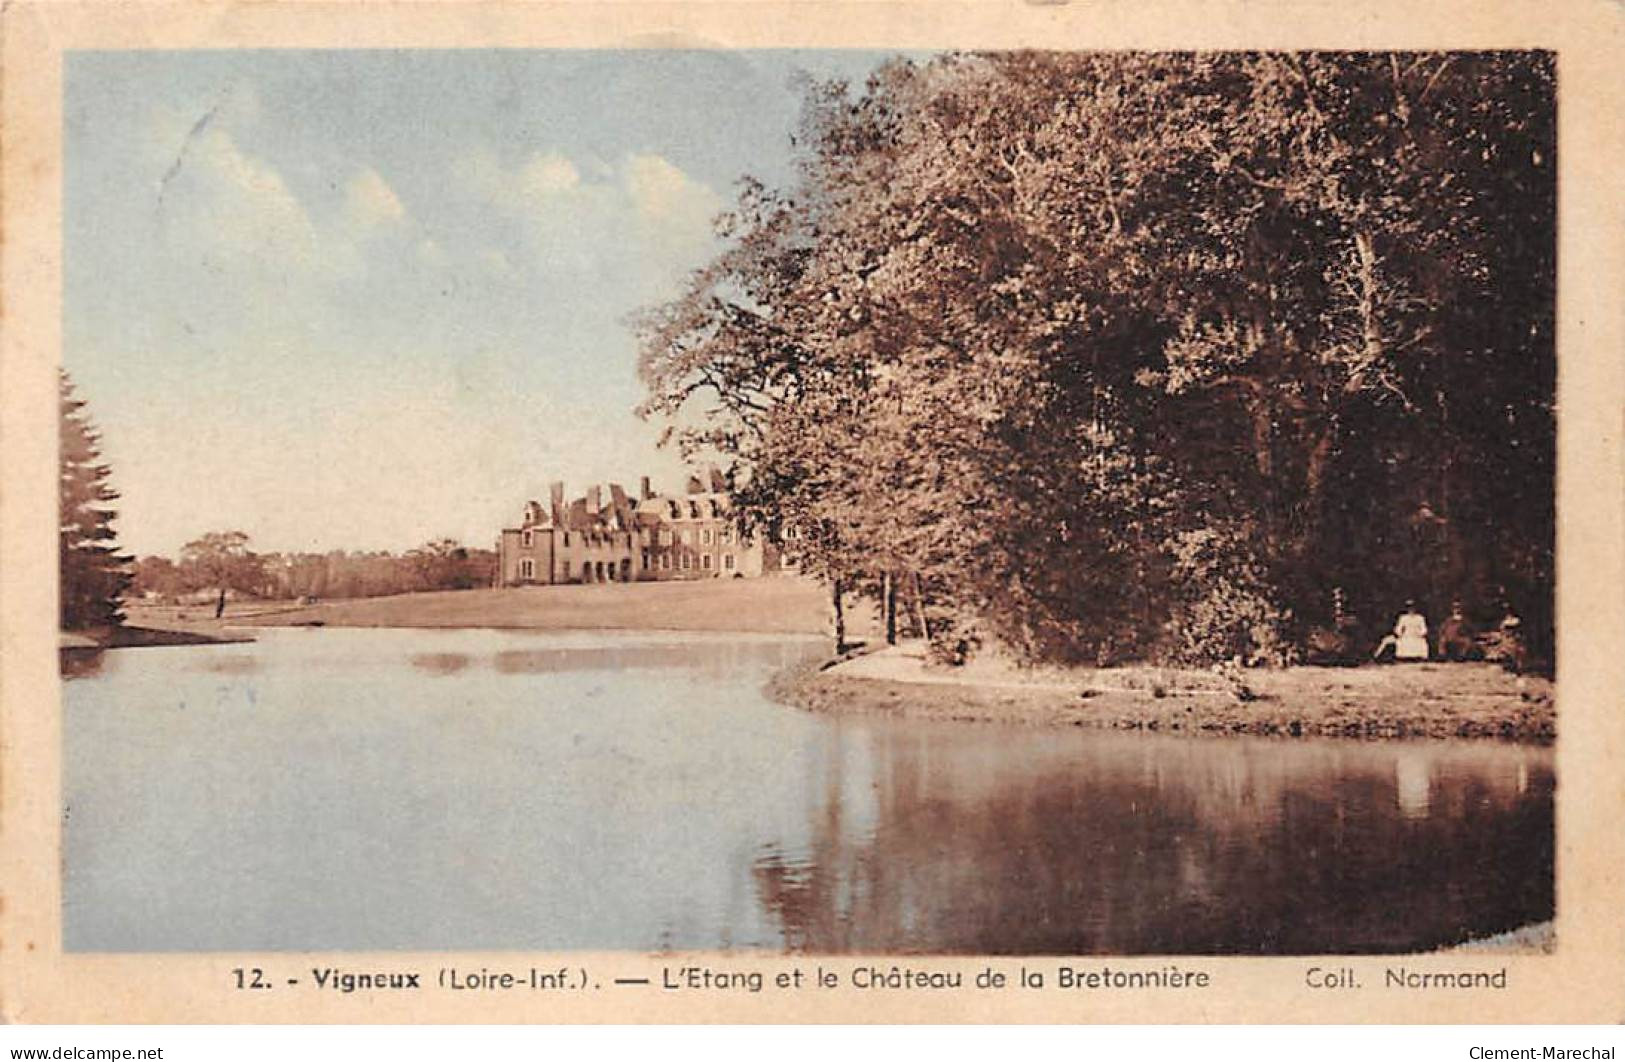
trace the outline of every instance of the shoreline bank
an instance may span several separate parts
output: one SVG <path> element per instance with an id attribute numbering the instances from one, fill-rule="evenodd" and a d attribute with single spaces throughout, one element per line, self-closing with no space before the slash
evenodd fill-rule
<path id="1" fill-rule="evenodd" d="M 997 664 L 979 668 L 952 669 L 927 666 L 918 647 L 898 646 L 847 659 L 802 665 L 779 673 L 766 686 L 775 701 L 810 711 L 1033 726 L 1067 726 L 1205 736 L 1245 735 L 1287 737 L 1494 739 L 1550 745 L 1557 735 L 1552 681 L 1541 678 L 1511 675 L 1490 664 L 1410 664 L 1336 668 L 1301 667 L 1243 672 L 1247 699 L 1238 698 L 1230 679 L 1200 670 L 1146 667 L 1021 670 Z"/>
<path id="2" fill-rule="evenodd" d="M 243 643 L 253 641 L 252 637 L 239 634 L 162 626 L 125 625 L 102 632 L 64 631 L 59 634 L 59 652 L 63 654 L 91 654 L 113 649 L 166 646 L 176 646 Z"/>

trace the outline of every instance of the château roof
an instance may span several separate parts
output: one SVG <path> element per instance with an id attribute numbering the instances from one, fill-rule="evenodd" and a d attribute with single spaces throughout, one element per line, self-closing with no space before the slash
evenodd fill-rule
<path id="1" fill-rule="evenodd" d="M 658 494 L 643 498 L 631 498 L 618 483 L 607 483 L 608 500 L 593 511 L 588 500 L 592 495 L 602 499 L 606 492 L 596 487 L 568 502 L 558 505 L 553 511 L 534 499 L 526 503 L 520 528 L 556 528 L 582 532 L 622 531 L 637 527 L 650 527 L 663 522 L 725 519 L 732 513 L 732 501 L 724 489 L 696 490 L 703 482 L 691 476 L 687 492 L 680 494 Z M 723 478 L 712 469 L 708 477 L 713 488 L 724 487 Z M 555 483 L 555 500 L 560 497 L 561 487 Z"/>

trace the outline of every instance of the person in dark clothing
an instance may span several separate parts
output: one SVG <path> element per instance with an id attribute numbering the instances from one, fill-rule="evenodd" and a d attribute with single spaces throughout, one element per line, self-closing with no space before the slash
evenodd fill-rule
<path id="1" fill-rule="evenodd" d="M 1440 659 L 1448 661 L 1462 661 L 1482 659 L 1483 653 L 1477 644 L 1470 622 L 1465 617 L 1461 603 L 1457 601 L 1452 604 L 1451 613 L 1440 626 L 1436 653 Z"/>
<path id="2" fill-rule="evenodd" d="M 1521 619 L 1509 603 L 1497 630 L 1486 638 L 1486 658 L 1500 663 L 1509 671 L 1520 673 L 1526 668 L 1526 652 Z"/>

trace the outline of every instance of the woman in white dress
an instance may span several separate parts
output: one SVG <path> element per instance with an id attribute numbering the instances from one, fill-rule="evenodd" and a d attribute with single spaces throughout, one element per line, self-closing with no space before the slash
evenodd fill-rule
<path id="1" fill-rule="evenodd" d="M 1411 661 L 1428 659 L 1428 630 L 1426 620 L 1416 608 L 1414 601 L 1407 601 L 1405 609 L 1398 617 L 1392 632 L 1383 638 L 1373 654 L 1374 659 L 1383 659 L 1386 653 L 1391 650 L 1395 660 Z"/>
<path id="2" fill-rule="evenodd" d="M 1416 608 L 1414 602 L 1407 602 L 1406 611 L 1399 616 L 1394 629 L 1394 634 L 1397 640 L 1396 659 L 1403 660 L 1427 660 L 1429 655 L 1428 630 L 1425 618 Z"/>

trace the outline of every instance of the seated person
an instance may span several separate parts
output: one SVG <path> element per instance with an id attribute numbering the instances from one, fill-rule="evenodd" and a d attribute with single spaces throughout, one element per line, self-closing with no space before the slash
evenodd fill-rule
<path id="1" fill-rule="evenodd" d="M 1521 627 L 1521 619 L 1509 605 L 1497 629 L 1485 635 L 1481 640 L 1484 659 L 1499 662 L 1510 671 L 1521 672 L 1526 666 L 1526 652 Z"/>
<path id="2" fill-rule="evenodd" d="M 1465 619 L 1461 603 L 1457 601 L 1453 603 L 1451 612 L 1441 625 L 1437 646 L 1437 654 L 1440 659 L 1451 661 L 1461 661 L 1483 659 L 1483 653 L 1477 643 L 1470 622 Z"/>
<path id="3" fill-rule="evenodd" d="M 1427 629 L 1426 620 L 1416 609 L 1414 601 L 1407 601 L 1405 611 L 1398 616 L 1392 632 L 1382 639 L 1373 654 L 1374 661 L 1391 659 L 1403 661 L 1427 660 L 1428 656 Z"/>

